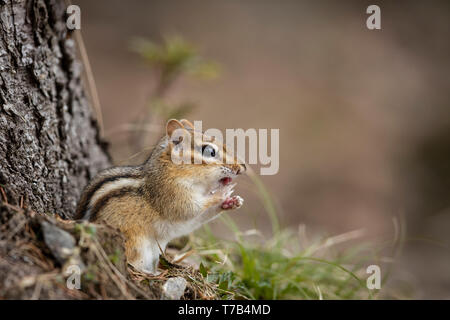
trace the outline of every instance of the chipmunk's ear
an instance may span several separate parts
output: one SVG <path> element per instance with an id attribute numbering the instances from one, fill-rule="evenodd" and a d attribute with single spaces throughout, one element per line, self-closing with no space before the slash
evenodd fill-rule
<path id="1" fill-rule="evenodd" d="M 166 133 L 170 140 L 175 144 L 177 144 L 183 141 L 184 134 L 188 134 L 182 123 L 175 119 L 171 119 L 167 122 L 166 127 Z"/>
<path id="2" fill-rule="evenodd" d="M 169 119 L 166 125 L 166 132 L 169 137 L 172 136 L 172 135 L 176 129 L 184 129 L 184 127 L 182 123 L 175 119 Z"/>
<path id="3" fill-rule="evenodd" d="M 181 119 L 180 121 L 185 128 L 188 129 L 194 130 L 194 125 L 189 121 L 185 119 Z"/>

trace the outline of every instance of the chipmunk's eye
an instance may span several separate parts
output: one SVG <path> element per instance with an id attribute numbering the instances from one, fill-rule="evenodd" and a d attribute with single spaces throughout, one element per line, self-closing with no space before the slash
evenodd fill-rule
<path id="1" fill-rule="evenodd" d="M 202 148 L 202 153 L 204 157 L 215 157 L 216 153 L 215 149 L 210 145 L 203 145 Z"/>

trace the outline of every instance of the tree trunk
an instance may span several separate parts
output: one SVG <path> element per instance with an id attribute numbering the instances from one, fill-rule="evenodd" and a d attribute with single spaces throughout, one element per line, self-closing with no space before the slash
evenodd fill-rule
<path id="1" fill-rule="evenodd" d="M 11 201 L 20 202 L 22 198 L 27 206 L 41 213 L 51 212 L 69 218 L 73 215 L 81 191 L 90 178 L 100 169 L 108 166 L 110 161 L 105 148 L 99 137 L 99 131 L 83 87 L 82 74 L 82 65 L 76 58 L 76 45 L 71 32 L 66 27 L 66 3 L 62 0 L 0 0 L 0 184 L 6 191 Z"/>

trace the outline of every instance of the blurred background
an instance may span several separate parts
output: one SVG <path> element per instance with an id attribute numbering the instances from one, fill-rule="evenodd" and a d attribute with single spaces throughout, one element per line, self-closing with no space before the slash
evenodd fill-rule
<path id="1" fill-rule="evenodd" d="M 417 298 L 450 298 L 450 41 L 450 1 L 396 1 L 223 1 L 127 1 L 111 0 L 95 1 L 79 0 L 74 3 L 81 7 L 81 29 L 97 86 L 103 115 L 104 134 L 116 164 L 139 162 L 129 147 L 131 138 L 142 135 L 130 129 L 137 117 L 149 118 L 151 123 L 142 134 L 147 148 L 160 136 L 164 116 L 154 117 L 156 105 L 149 103 L 158 87 L 158 77 L 133 44 L 138 37 L 160 44 L 166 35 L 177 35 L 197 48 L 199 55 L 217 64 L 217 77 L 207 80 L 187 75 L 176 79 L 164 93 L 164 104 L 182 105 L 183 116 L 191 120 L 203 120 L 203 128 L 255 128 L 280 129 L 280 169 L 277 175 L 261 177 L 274 198 L 282 226 L 295 228 L 304 224 L 308 233 L 337 234 L 363 228 L 368 238 L 392 238 L 396 230 L 394 220 L 401 222 L 406 231 L 404 246 L 393 277 L 414 284 Z M 270 224 L 261 202 L 249 181 L 242 181 L 236 191 L 246 199 L 245 207 L 233 215 L 243 229 L 254 228 L 270 233 Z M 375 3 L 381 7 L 381 30 L 367 30 L 366 7 Z M 213 227 L 220 233 L 220 224 L 214 222 Z"/>

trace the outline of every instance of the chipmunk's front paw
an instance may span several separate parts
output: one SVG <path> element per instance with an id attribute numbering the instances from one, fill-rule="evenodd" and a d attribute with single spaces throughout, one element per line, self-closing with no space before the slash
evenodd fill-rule
<path id="1" fill-rule="evenodd" d="M 243 205 L 244 199 L 239 196 L 234 196 L 228 198 L 222 203 L 221 208 L 225 210 L 230 210 L 239 208 Z"/>

